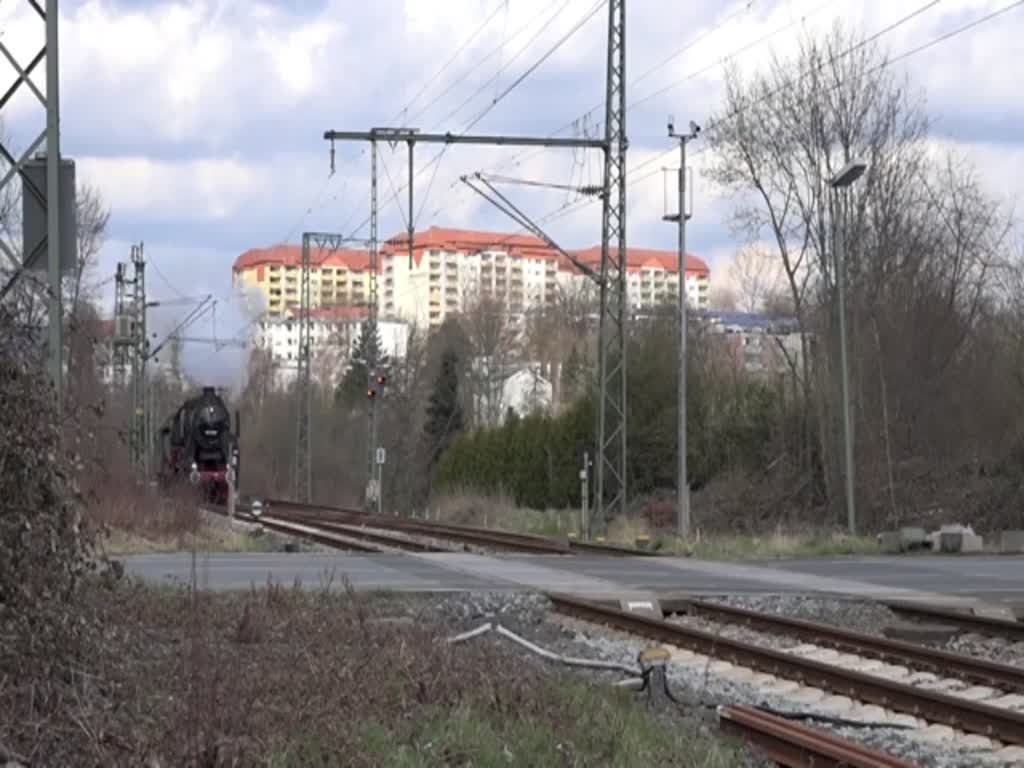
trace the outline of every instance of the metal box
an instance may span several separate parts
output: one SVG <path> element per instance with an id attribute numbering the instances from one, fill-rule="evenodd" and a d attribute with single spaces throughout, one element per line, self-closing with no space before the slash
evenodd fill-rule
<path id="1" fill-rule="evenodd" d="M 46 206 L 25 181 L 25 177 L 48 200 L 46 155 L 42 153 L 24 163 L 22 185 L 23 240 L 23 252 L 27 270 L 47 273 L 49 262 L 49 249 L 43 246 L 38 254 L 34 252 L 46 241 L 48 227 Z M 75 199 L 75 165 L 73 160 L 62 157 L 60 167 L 61 178 L 60 189 L 60 265 L 62 274 L 73 272 L 77 265 L 77 223 Z"/>

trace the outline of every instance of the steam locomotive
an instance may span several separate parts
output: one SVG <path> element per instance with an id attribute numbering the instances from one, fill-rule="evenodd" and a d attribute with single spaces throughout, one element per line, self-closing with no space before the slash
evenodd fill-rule
<path id="1" fill-rule="evenodd" d="M 236 489 L 239 478 L 239 419 L 236 411 L 233 431 L 230 414 L 223 400 L 212 387 L 203 387 L 200 394 L 185 401 L 161 426 L 157 434 L 158 479 L 162 487 L 168 488 L 187 479 L 207 501 L 222 504 L 227 502 L 228 484 L 234 482 Z"/>

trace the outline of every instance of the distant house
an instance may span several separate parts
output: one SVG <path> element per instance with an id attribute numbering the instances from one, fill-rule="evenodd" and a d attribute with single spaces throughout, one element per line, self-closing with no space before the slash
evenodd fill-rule
<path id="1" fill-rule="evenodd" d="M 552 407 L 554 388 L 546 366 L 540 363 L 511 362 L 493 365 L 487 358 L 476 358 L 472 365 L 472 398 L 478 426 L 493 427 L 501 425 L 507 418 L 510 409 L 521 417 L 540 411 L 549 411 Z"/>
<path id="2" fill-rule="evenodd" d="M 798 324 L 795 318 L 773 318 L 755 313 L 713 310 L 696 310 L 693 315 L 702 328 L 720 341 L 722 349 L 739 369 L 749 374 L 766 377 L 788 372 L 791 366 L 800 366 L 802 351 Z"/>

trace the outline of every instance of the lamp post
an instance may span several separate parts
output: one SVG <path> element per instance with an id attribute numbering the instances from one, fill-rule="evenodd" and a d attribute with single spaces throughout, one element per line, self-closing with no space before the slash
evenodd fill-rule
<path id="1" fill-rule="evenodd" d="M 835 240 L 834 253 L 835 269 L 838 293 L 838 315 L 840 335 L 842 414 L 845 464 L 845 487 L 848 527 L 851 535 L 856 534 L 856 524 L 854 484 L 853 440 L 850 408 L 848 362 L 845 310 L 845 272 L 846 256 L 844 251 L 840 259 L 839 245 L 844 239 L 840 237 Z M 833 190 L 846 189 L 862 176 L 868 166 L 863 161 L 851 160 L 838 173 L 829 180 L 829 185 Z"/>
<path id="2" fill-rule="evenodd" d="M 687 399 L 686 373 L 687 365 L 687 308 L 685 255 L 686 243 L 686 221 L 689 216 L 686 211 L 686 142 L 696 139 L 701 129 L 694 121 L 689 122 L 689 133 L 677 133 L 671 120 L 668 125 L 668 137 L 679 139 L 680 151 L 680 167 L 678 175 L 678 215 L 664 215 L 665 220 L 678 222 L 678 306 L 679 324 L 678 365 L 678 398 L 677 446 L 678 458 L 677 481 L 677 535 L 684 538 L 689 537 L 691 526 L 690 501 L 687 471 L 686 403 Z"/>

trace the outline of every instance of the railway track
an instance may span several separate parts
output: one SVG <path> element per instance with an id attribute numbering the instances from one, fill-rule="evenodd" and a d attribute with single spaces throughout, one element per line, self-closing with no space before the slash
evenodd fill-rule
<path id="1" fill-rule="evenodd" d="M 914 603 L 890 601 L 883 604 L 895 613 L 918 619 L 936 621 L 943 624 L 953 625 L 983 635 L 1002 637 L 1016 641 L 1024 641 L 1024 622 L 1013 621 L 972 614 L 954 610 L 943 609 Z"/>
<path id="2" fill-rule="evenodd" d="M 803 641 L 866 657 L 902 665 L 975 684 L 1016 692 L 1024 692 L 1024 669 L 1008 665 L 948 652 L 912 643 L 855 632 L 830 625 L 812 622 L 705 601 L 687 601 L 687 613 L 723 623 L 740 625 L 797 638 Z"/>
<path id="3" fill-rule="evenodd" d="M 719 708 L 719 721 L 721 730 L 738 735 L 757 746 L 770 759 L 788 768 L 914 768 L 914 764 L 820 730 L 800 725 L 754 708 L 741 706 L 729 706 Z"/>
<path id="4" fill-rule="evenodd" d="M 370 541 L 372 537 L 386 537 L 385 531 L 424 538 L 429 542 L 422 551 L 448 551 L 474 546 L 482 549 L 537 554 L 596 554 L 612 556 L 654 556 L 652 552 L 619 545 L 548 538 L 541 536 L 452 524 L 373 515 L 355 509 L 271 499 L 263 502 L 264 515 L 259 519 L 264 520 L 268 514 L 279 520 L 301 523 L 311 529 L 339 531 L 338 526 L 343 526 L 346 534 L 357 535 L 357 529 L 361 531 L 364 540 Z M 392 540 L 382 543 L 408 549 L 415 549 L 415 545 L 404 547 Z M 461 546 L 453 549 L 451 542 Z"/>
<path id="5" fill-rule="evenodd" d="M 556 611 L 572 617 L 612 628 L 782 678 L 792 680 L 842 696 L 908 714 L 916 718 L 991 738 L 1010 745 L 1024 745 L 1024 712 L 922 688 L 742 641 L 605 606 L 565 595 L 549 594 Z"/>

